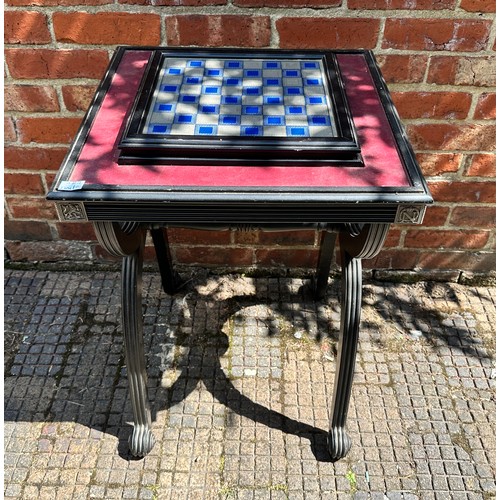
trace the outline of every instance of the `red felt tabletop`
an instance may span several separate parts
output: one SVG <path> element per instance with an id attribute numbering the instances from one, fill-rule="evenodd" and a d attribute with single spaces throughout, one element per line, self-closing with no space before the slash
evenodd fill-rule
<path id="1" fill-rule="evenodd" d="M 360 143 L 364 166 L 234 166 L 166 165 L 118 165 L 119 152 L 117 145 L 120 139 L 125 118 L 137 93 L 150 53 L 146 50 L 128 50 L 124 54 L 114 75 L 110 87 L 94 120 L 82 150 L 70 176 L 71 181 L 83 181 L 87 184 L 130 186 L 154 186 L 167 189 L 178 189 L 184 187 L 261 187 L 320 188 L 406 187 L 410 186 L 406 171 L 399 156 L 392 132 L 363 54 L 338 54 L 337 56 L 349 103 Z"/>

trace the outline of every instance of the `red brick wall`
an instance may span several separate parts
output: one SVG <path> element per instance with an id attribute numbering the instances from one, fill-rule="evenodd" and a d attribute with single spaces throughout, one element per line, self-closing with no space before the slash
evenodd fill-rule
<path id="1" fill-rule="evenodd" d="M 437 202 L 428 210 L 423 226 L 399 226 L 391 230 L 385 250 L 369 265 L 378 268 L 490 272 L 494 269 L 495 185 L 494 143 L 495 133 L 495 41 L 493 25 L 495 4 L 493 0 L 81 0 L 6 0 L 5 17 L 6 58 L 5 115 L 5 225 L 6 247 L 12 260 L 102 259 L 106 256 L 96 243 L 90 226 L 57 222 L 54 206 L 43 200 L 116 44 L 129 44 L 305 48 L 373 48 Z M 174 257 L 180 263 L 269 267 L 276 264 L 293 268 L 314 267 L 318 250 L 318 235 L 314 232 L 277 234 L 170 230 Z"/>

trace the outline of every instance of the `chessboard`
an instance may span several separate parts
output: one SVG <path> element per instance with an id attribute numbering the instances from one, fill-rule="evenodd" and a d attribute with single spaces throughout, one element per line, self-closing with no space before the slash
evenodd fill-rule
<path id="1" fill-rule="evenodd" d="M 142 133 L 167 136 L 271 137 L 276 138 L 286 137 L 295 138 L 333 138 L 338 136 L 328 88 L 327 75 L 321 59 L 304 59 L 208 58 L 194 58 L 166 57 L 163 62 L 147 112 Z"/>

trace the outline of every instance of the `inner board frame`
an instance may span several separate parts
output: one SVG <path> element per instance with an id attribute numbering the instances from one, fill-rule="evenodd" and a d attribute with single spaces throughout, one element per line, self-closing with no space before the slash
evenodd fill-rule
<path id="1" fill-rule="evenodd" d="M 317 165 L 348 164 L 352 166 L 363 166 L 359 145 L 351 113 L 348 105 L 336 55 L 328 51 L 303 51 L 299 52 L 268 50 L 207 49 L 203 50 L 161 48 L 153 51 L 133 104 L 128 114 L 122 136 L 118 146 L 120 150 L 119 163 L 124 164 L 203 164 L 207 165 L 240 164 L 274 164 L 291 165 L 312 162 Z M 144 132 L 155 96 L 155 91 L 162 77 L 162 69 L 166 59 L 177 59 L 184 61 L 191 59 L 218 59 L 227 61 L 247 59 L 276 61 L 297 60 L 315 60 L 321 63 L 325 77 L 324 87 L 330 101 L 330 116 L 337 135 L 330 137 L 312 137 L 230 136 L 216 135 L 212 136 L 155 134 Z"/>

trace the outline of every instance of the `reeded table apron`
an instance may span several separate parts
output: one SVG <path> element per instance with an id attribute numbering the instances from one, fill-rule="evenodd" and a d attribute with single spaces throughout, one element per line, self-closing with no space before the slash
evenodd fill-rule
<path id="1" fill-rule="evenodd" d="M 391 223 L 419 224 L 432 199 L 371 51 L 302 51 L 162 48 L 158 47 L 118 47 L 47 198 L 55 202 L 61 221 L 92 221 L 100 244 L 112 255 L 123 257 L 122 284 L 122 319 L 129 384 L 135 426 L 129 442 L 132 455 L 145 456 L 153 446 L 142 333 L 141 292 L 141 272 L 146 231 L 152 235 L 165 292 L 173 295 L 181 284 L 172 264 L 165 227 L 216 229 L 300 230 L 313 228 L 321 232 L 321 243 L 314 286 L 316 300 L 323 299 L 338 234 L 342 271 L 341 332 L 328 442 L 333 460 L 346 456 L 351 444 L 345 428 L 355 364 L 361 308 L 362 260 L 378 255 Z"/>

